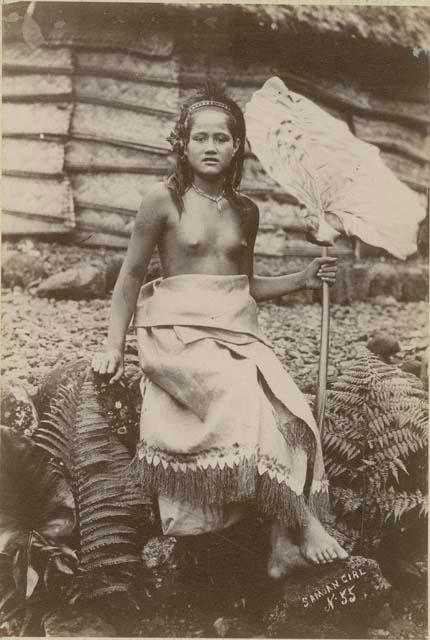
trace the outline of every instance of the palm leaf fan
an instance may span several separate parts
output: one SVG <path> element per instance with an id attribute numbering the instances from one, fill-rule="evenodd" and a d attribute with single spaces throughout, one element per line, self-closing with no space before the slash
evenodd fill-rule
<path id="1" fill-rule="evenodd" d="M 289 90 L 279 77 L 273 77 L 266 81 L 262 88 L 254 93 L 245 110 L 247 134 L 253 151 L 268 174 L 301 203 L 306 207 L 308 228 L 313 241 L 324 246 L 332 245 L 340 233 L 325 219 L 338 220 L 341 229 L 348 235 L 356 236 L 368 244 L 382 248 L 398 258 L 403 259 L 417 251 L 418 224 L 426 215 L 415 193 L 398 180 L 381 159 L 378 148 L 356 138 L 345 123 L 335 118 L 306 98 Z M 329 286 L 324 282 L 320 366 L 317 402 L 317 416 L 320 430 L 323 426 L 328 355 L 329 311 Z M 323 249 L 323 255 L 327 255 L 327 249 Z"/>

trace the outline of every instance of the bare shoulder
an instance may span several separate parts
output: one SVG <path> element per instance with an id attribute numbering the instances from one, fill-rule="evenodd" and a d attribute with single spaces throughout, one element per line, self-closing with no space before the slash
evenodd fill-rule
<path id="1" fill-rule="evenodd" d="M 137 221 L 146 221 L 161 222 L 167 219 L 171 198 L 168 187 L 166 186 L 165 182 L 160 181 L 153 184 L 145 193 L 142 198 L 137 214 Z"/>
<path id="2" fill-rule="evenodd" d="M 164 210 L 170 201 L 170 194 L 167 185 L 162 181 L 158 181 L 151 186 L 145 193 L 140 204 L 140 209 L 151 210 Z"/>

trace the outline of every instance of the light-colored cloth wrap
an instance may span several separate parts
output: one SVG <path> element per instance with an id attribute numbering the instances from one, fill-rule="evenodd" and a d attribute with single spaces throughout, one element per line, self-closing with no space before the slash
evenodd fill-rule
<path id="1" fill-rule="evenodd" d="M 290 526 L 298 524 L 304 516 L 306 505 L 321 517 L 329 504 L 318 428 L 306 399 L 277 358 L 258 326 L 256 303 L 250 295 L 247 275 L 222 276 L 187 274 L 152 281 L 141 288 L 134 318 L 143 375 L 141 387 L 143 395 L 140 440 L 131 468 L 132 476 L 138 477 L 145 492 L 158 497 L 164 533 L 175 535 L 201 533 L 230 525 L 239 518 L 245 505 L 252 500 L 264 512 L 275 516 Z"/>

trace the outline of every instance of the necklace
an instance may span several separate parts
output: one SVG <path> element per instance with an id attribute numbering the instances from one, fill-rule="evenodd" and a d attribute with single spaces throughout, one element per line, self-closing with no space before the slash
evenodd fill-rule
<path id="1" fill-rule="evenodd" d="M 200 189 L 193 183 L 191 184 L 192 188 L 200 195 L 216 203 L 218 211 L 221 215 L 222 212 L 220 204 L 225 194 L 225 190 L 223 190 L 221 194 L 217 196 L 212 196 L 204 192 Z"/>

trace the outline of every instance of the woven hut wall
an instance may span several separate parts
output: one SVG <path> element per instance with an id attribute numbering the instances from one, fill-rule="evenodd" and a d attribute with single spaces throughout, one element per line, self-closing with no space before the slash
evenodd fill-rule
<path id="1" fill-rule="evenodd" d="M 54 52 L 40 48 L 32 49 L 22 41 L 5 42 L 3 53 L 3 141 L 2 158 L 3 170 L 2 193 L 2 234 L 69 233 L 75 227 L 75 215 L 71 182 L 64 165 L 66 143 L 70 130 L 73 106 L 72 99 L 72 79 L 73 65 L 71 51 L 65 47 Z"/>
<path id="2" fill-rule="evenodd" d="M 363 60 L 359 44 L 348 51 L 352 60 L 328 59 L 327 51 L 335 51 L 339 15 L 330 29 L 324 21 L 324 35 L 317 38 L 319 26 L 310 13 L 292 8 L 295 28 L 288 36 L 273 26 L 279 13 L 270 14 L 272 28 L 261 27 L 269 11 L 245 7 L 176 8 L 169 11 L 161 5 L 109 5 L 85 4 L 78 10 L 61 3 L 40 3 L 35 16 L 42 26 L 43 41 L 32 47 L 22 40 L 22 33 L 14 22 L 4 45 L 4 191 L 8 193 L 2 233 L 64 233 L 73 241 L 124 248 L 141 198 L 148 187 L 167 173 L 172 160 L 166 140 L 179 105 L 209 74 L 220 79 L 242 107 L 267 78 L 277 73 L 291 89 L 307 96 L 336 117 L 344 120 L 356 136 L 379 147 L 386 163 L 396 175 L 418 193 L 425 207 L 429 165 L 429 126 L 428 97 L 417 72 L 409 73 L 396 42 L 378 42 L 378 26 L 371 29 L 372 53 L 380 63 L 366 68 L 370 58 Z M 248 149 L 241 190 L 257 201 L 261 215 L 261 228 L 256 247 L 257 254 L 273 256 L 313 254 L 319 252 L 305 240 L 300 205 L 269 178 Z M 353 245 L 350 239 L 340 239 L 337 252 L 351 254 Z M 49 186 L 50 202 L 42 207 L 42 185 Z M 384 70 L 390 60 L 397 69 L 396 81 Z M 345 25 L 350 28 L 355 9 L 344 10 Z M 359 67 L 366 70 L 360 75 L 354 71 Z M 366 21 L 364 12 L 358 19 Z"/>
<path id="3" fill-rule="evenodd" d="M 64 232 L 69 242 L 126 248 L 136 211 L 143 195 L 149 187 L 167 173 L 169 166 L 169 145 L 166 140 L 178 107 L 178 63 L 173 54 L 174 39 L 168 28 L 160 23 L 156 29 L 147 22 L 152 12 L 139 12 L 130 7 L 125 15 L 119 5 L 107 10 L 90 4 L 79 7 L 55 3 L 37 6 L 34 18 L 40 26 L 42 35 L 36 43 L 23 39 L 23 28 L 17 28 L 17 20 L 7 24 L 4 63 L 4 138 L 3 163 L 5 176 L 3 230 L 4 235 L 40 233 L 46 235 Z M 43 186 L 50 199 L 42 203 Z"/>

